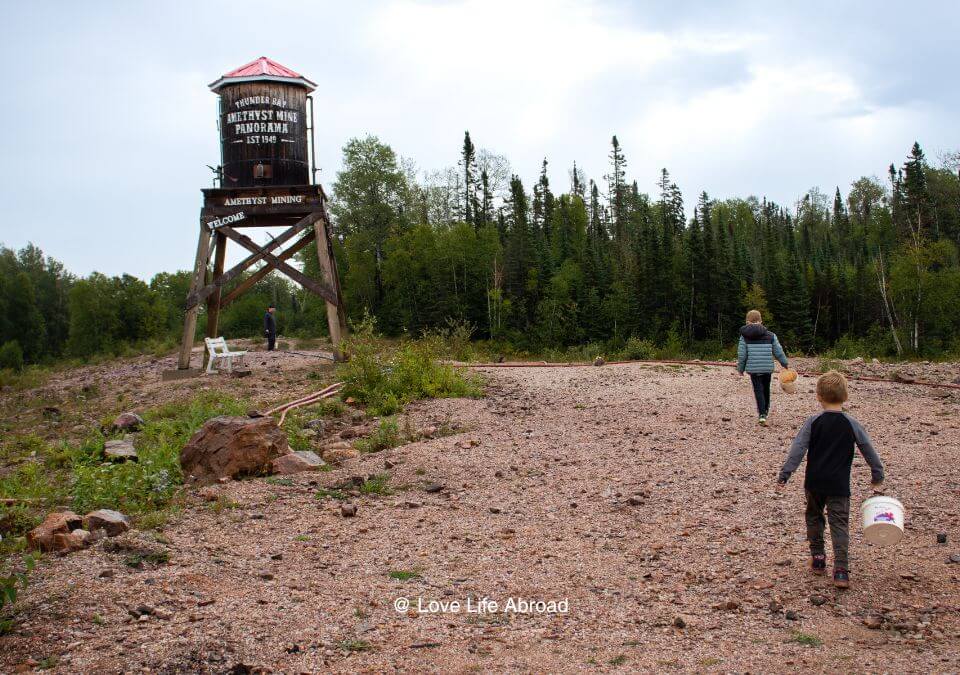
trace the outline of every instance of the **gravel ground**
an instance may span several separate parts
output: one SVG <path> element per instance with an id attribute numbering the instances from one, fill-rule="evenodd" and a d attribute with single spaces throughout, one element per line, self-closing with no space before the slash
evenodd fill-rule
<path id="1" fill-rule="evenodd" d="M 602 367 L 489 369 L 487 399 L 418 402 L 407 411 L 415 428 L 450 420 L 465 424 L 464 432 L 360 457 L 334 472 L 295 476 L 288 486 L 261 479 L 227 483 L 188 508 L 150 547 L 169 550 L 169 563 L 130 568 L 123 555 L 95 548 L 60 558 L 46 556 L 18 608 L 22 622 L 14 634 L 0 638 L 0 672 L 47 664 L 62 672 L 303 672 L 466 671 L 567 672 L 583 670 L 761 672 L 807 671 L 954 672 L 960 670 L 960 565 L 946 562 L 960 550 L 959 392 L 889 383 L 852 383 L 849 409 L 870 432 L 888 470 L 887 492 L 906 503 L 909 526 L 904 540 L 891 550 L 868 547 L 861 538 L 857 507 L 869 493 L 869 470 L 859 455 L 854 464 L 851 530 L 852 589 L 841 592 L 809 573 L 803 526 L 802 473 L 779 495 L 773 485 L 787 445 L 804 418 L 816 411 L 812 379 L 802 378 L 797 395 L 775 393 L 770 427 L 756 427 L 750 384 L 727 368 L 636 365 Z M 339 500 L 315 497 L 317 489 L 387 470 L 394 494 L 357 496 L 357 517 L 341 518 Z M 568 602 L 564 613 L 504 611 L 509 598 Z M 460 602 L 459 610 L 417 612 L 417 601 Z M 398 597 L 413 603 L 405 614 L 394 609 Z M 882 630 L 867 628 L 869 617 L 882 617 Z M 410 578 L 392 578 L 390 572 L 416 573 Z"/>

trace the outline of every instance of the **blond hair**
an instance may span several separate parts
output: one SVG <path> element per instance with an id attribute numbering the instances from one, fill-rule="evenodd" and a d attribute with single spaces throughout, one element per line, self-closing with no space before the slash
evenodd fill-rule
<path id="1" fill-rule="evenodd" d="M 762 321 L 761 313 L 757 310 L 749 310 L 746 315 L 746 319 L 747 323 L 761 323 Z"/>
<path id="2" fill-rule="evenodd" d="M 839 372 L 835 370 L 831 370 L 820 376 L 817 382 L 816 392 L 821 401 L 832 404 L 841 404 L 848 400 L 848 391 L 846 378 Z"/>

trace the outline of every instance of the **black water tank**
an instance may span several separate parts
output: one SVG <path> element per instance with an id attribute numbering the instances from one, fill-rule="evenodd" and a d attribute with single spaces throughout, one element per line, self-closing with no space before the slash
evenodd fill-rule
<path id="1" fill-rule="evenodd" d="M 315 89 L 315 84 L 297 73 L 265 57 L 260 58 L 223 76 L 209 87 L 220 96 L 220 118 L 223 175 L 222 188 L 240 187 L 311 184 L 307 124 L 307 94 Z"/>

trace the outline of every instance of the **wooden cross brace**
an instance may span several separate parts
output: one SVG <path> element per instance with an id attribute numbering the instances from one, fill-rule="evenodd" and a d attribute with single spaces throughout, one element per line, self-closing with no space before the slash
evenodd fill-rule
<path id="1" fill-rule="evenodd" d="M 278 248 L 304 230 L 323 218 L 323 211 L 316 211 L 298 221 L 279 236 L 263 247 L 259 246 L 248 237 L 227 226 L 219 226 L 216 230 L 251 251 L 251 255 L 201 288 L 197 289 L 188 296 L 185 307 L 188 310 L 202 303 L 216 291 L 241 275 L 243 271 L 262 260 L 268 263 L 265 267 L 243 282 L 226 297 L 220 306 L 226 305 L 274 269 L 281 271 L 308 290 L 322 297 L 335 305 L 339 304 L 334 291 L 326 285 L 308 277 L 284 262 L 316 237 L 312 232 L 302 238 L 292 247 L 278 256 L 272 254 L 271 251 Z"/>

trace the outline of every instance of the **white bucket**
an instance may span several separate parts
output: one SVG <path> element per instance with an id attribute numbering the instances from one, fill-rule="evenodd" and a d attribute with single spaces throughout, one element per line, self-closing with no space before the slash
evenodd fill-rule
<path id="1" fill-rule="evenodd" d="M 871 544 L 883 546 L 893 545 L 899 542 L 903 535 L 905 515 L 903 504 L 897 499 L 883 495 L 878 495 L 865 500 L 861 506 L 862 522 L 864 538 Z"/>

